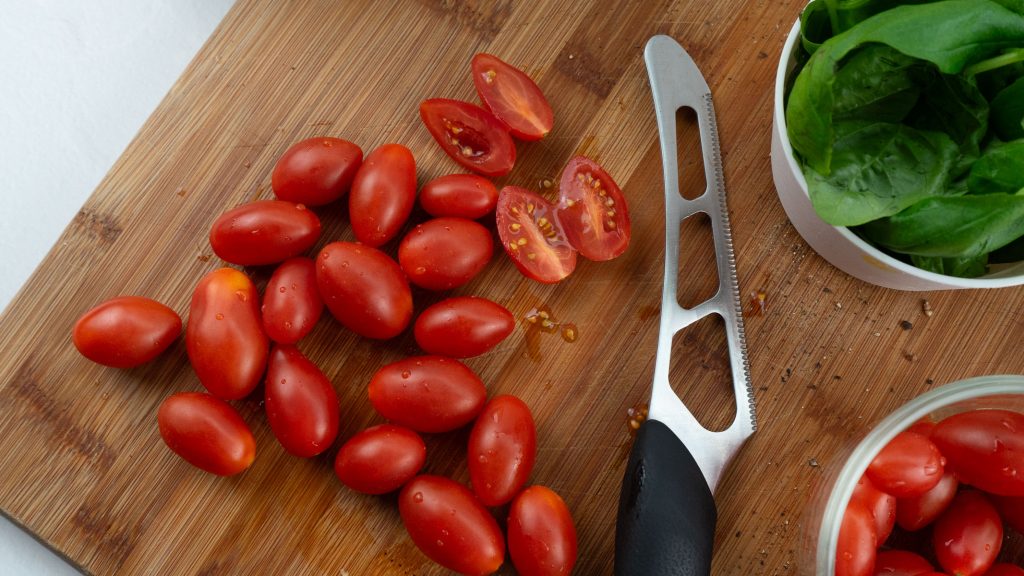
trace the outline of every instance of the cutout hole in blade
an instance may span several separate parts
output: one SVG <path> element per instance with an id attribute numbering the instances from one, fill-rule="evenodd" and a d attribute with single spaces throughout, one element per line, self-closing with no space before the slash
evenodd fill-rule
<path id="1" fill-rule="evenodd" d="M 707 188 L 698 120 L 696 113 L 692 108 L 684 106 L 677 109 L 676 114 L 676 142 L 677 148 L 678 188 L 681 196 L 686 199 L 691 200 L 703 195 Z"/>
<path id="2" fill-rule="evenodd" d="M 669 369 L 669 381 L 674 391 L 701 425 L 713 432 L 723 431 L 729 427 L 736 415 L 736 403 L 724 320 L 717 314 L 711 314 L 678 332 L 673 338 L 671 362 Z"/>
<path id="3" fill-rule="evenodd" d="M 683 308 L 692 308 L 714 296 L 720 290 L 711 219 L 706 213 L 697 213 L 680 222 L 677 288 L 677 301 Z"/>

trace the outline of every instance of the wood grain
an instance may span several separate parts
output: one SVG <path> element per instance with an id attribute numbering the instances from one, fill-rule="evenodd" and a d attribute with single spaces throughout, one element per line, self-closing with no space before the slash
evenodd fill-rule
<path id="1" fill-rule="evenodd" d="M 879 419 L 909 399 L 940 384 L 973 375 L 1024 372 L 1024 291 L 1019 289 L 913 294 L 876 288 L 854 280 L 822 261 L 798 236 L 778 203 L 768 165 L 774 70 L 785 35 L 802 7 L 801 1 L 524 2 L 367 2 L 240 0 L 138 134 L 0 320 L 0 510 L 85 571 L 99 574 L 444 574 L 417 551 L 400 524 L 394 497 L 372 498 L 346 491 L 331 473 L 334 449 L 311 461 L 290 457 L 275 443 L 255 398 L 236 404 L 258 438 L 258 459 L 248 472 L 227 480 L 200 473 L 170 453 L 158 438 L 155 416 L 159 403 L 172 392 L 201 389 L 179 342 L 159 360 L 124 372 L 93 365 L 75 353 L 68 337 L 75 318 L 99 301 L 120 294 L 150 295 L 185 315 L 193 287 L 202 275 L 220 265 L 205 237 L 216 215 L 245 201 L 270 197 L 270 169 L 285 148 L 303 138 L 325 134 L 350 139 L 368 151 L 385 142 L 401 142 L 415 151 L 420 182 L 458 169 L 432 141 L 416 115 L 419 101 L 432 96 L 476 100 L 468 70 L 472 54 L 485 50 L 529 71 L 549 97 L 556 114 L 556 129 L 542 142 L 520 145 L 515 171 L 498 182 L 538 189 L 576 152 L 591 155 L 617 179 L 630 202 L 634 237 L 628 253 L 611 263 L 582 262 L 570 279 L 551 287 L 525 280 L 502 255 L 459 294 L 483 295 L 504 304 L 520 318 L 539 305 L 580 328 L 577 342 L 518 330 L 494 352 L 468 362 L 495 393 L 515 393 L 532 407 L 538 426 L 540 454 L 531 480 L 559 491 L 574 513 L 581 546 L 577 574 L 610 574 L 618 490 L 631 440 L 626 411 L 649 397 L 660 299 L 662 247 L 661 158 L 641 50 L 648 36 L 662 32 L 677 37 L 702 68 L 715 97 L 742 292 L 766 291 L 767 313 L 746 318 L 760 429 L 731 466 L 720 488 L 714 574 L 795 574 L 804 555 L 801 527 L 817 482 L 842 464 L 844 453 Z M 300 346 L 334 382 L 342 402 L 341 440 L 378 421 L 364 388 L 379 366 L 417 352 L 410 333 L 385 343 L 362 340 L 326 317 Z M 724 340 L 713 322 L 691 328 L 676 343 L 678 388 L 692 409 L 713 426 L 731 419 Z M 428 438 L 428 471 L 467 481 L 464 432 Z M 322 208 L 323 242 L 352 238 L 343 206 Z M 711 237 L 692 225 L 694 253 L 708 253 Z M 1024 561 L 1019 540 L 1008 544 L 1006 558 Z M 682 292 L 706 290 L 692 272 Z M 416 292 L 419 310 L 440 296 Z M 935 315 L 922 315 L 921 298 L 929 299 Z M 249 270 L 262 286 L 270 270 Z"/>

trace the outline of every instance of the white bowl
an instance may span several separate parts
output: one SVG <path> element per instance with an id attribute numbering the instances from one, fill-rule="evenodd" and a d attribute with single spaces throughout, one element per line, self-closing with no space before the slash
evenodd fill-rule
<path id="1" fill-rule="evenodd" d="M 901 290 L 917 291 L 971 288 L 998 288 L 1024 284 L 1024 262 L 1002 265 L 991 265 L 989 274 L 976 278 L 961 278 L 929 272 L 897 260 L 872 246 L 845 227 L 835 227 L 821 220 L 811 204 L 805 178 L 796 160 L 788 138 L 785 120 L 784 93 L 788 78 L 796 65 L 795 57 L 800 38 L 800 23 L 798 19 L 791 31 L 783 48 L 776 76 L 771 160 L 773 175 L 779 198 L 791 222 L 807 243 L 819 254 L 839 269 L 859 279 L 879 286 Z"/>

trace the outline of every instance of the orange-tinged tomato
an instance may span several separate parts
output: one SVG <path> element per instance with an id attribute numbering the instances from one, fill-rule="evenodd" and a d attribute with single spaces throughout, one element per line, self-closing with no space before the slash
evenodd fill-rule
<path id="1" fill-rule="evenodd" d="M 170 346 L 181 332 L 182 321 L 177 313 L 168 307 L 152 299 L 136 296 L 121 296 L 106 301 L 89 310 L 78 319 L 72 331 L 73 343 L 82 355 L 97 363 L 116 368 L 129 368 L 151 361 Z"/>
<path id="2" fill-rule="evenodd" d="M 174 394 L 163 401 L 157 415 L 161 437 L 170 449 L 194 466 L 211 473 L 223 476 L 234 475 L 248 468 L 255 459 L 255 440 L 248 426 L 229 404 L 209 394 L 192 392 Z"/>
<path id="3" fill-rule="evenodd" d="M 520 493 L 513 501 L 509 510 L 507 525 L 509 554 L 518 572 L 523 576 L 567 576 L 571 573 L 577 558 L 577 535 L 569 509 L 558 494 L 544 486 L 531 486 Z"/>

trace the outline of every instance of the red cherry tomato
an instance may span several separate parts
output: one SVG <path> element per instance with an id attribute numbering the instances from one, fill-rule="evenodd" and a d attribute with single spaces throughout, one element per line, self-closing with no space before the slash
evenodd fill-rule
<path id="1" fill-rule="evenodd" d="M 339 409 L 337 395 L 330 381 L 313 362 L 308 359 L 294 346 L 276 346 L 270 355 L 265 386 L 265 406 L 268 422 L 277 439 L 288 452 L 299 457 L 311 457 L 321 453 L 328 448 L 337 436 L 339 425 Z"/>
<path id="2" fill-rule="evenodd" d="M 932 435 L 932 439 L 948 460 L 950 468 L 956 473 L 961 482 L 994 494 L 1010 496 L 1024 496 L 1024 414 L 1007 410 L 984 409 L 965 412 L 948 417 L 937 425 Z"/>
<path id="3" fill-rule="evenodd" d="M 382 252 L 372 247 L 345 242 L 335 242 L 323 247 L 317 258 L 317 283 L 324 302 L 335 318 L 346 327 L 360 335 L 375 339 L 389 339 L 401 333 L 408 325 L 412 315 L 412 296 L 408 281 L 397 263 Z"/>
<path id="4" fill-rule="evenodd" d="M 630 221 L 626 201 L 618 186 L 603 168 L 589 158 L 579 156 L 570 160 L 563 171 L 560 182 L 560 197 L 557 209 L 557 215 L 568 243 L 586 258 L 596 261 L 610 260 L 622 254 L 628 247 L 631 231 Z"/>
<path id="5" fill-rule="evenodd" d="M 874 576 L 918 576 L 933 572 L 934 568 L 929 562 L 922 557 L 914 553 L 900 550 L 886 550 L 877 552 L 874 572 Z"/>
<path id="6" fill-rule="evenodd" d="M 244 266 L 253 266 L 277 263 L 299 254 L 312 247 L 320 237 L 321 225 L 317 216 L 300 204 L 276 200 L 267 200 L 248 203 L 226 212 L 215 221 L 211 229 L 209 240 L 214 252 L 225 261 Z"/>
<path id="7" fill-rule="evenodd" d="M 541 197 L 524 189 L 507 185 L 500 192 L 496 210 L 497 230 L 504 249 L 522 274 L 543 283 L 556 283 L 572 273 L 576 265 L 577 253 L 569 244 L 558 220 L 554 206 Z"/>
<path id="8" fill-rule="evenodd" d="M 897 508 L 897 502 L 896 498 L 877 489 L 865 474 L 858 482 L 851 499 L 860 501 L 870 511 L 874 523 L 877 542 L 882 543 L 887 540 L 895 525 Z"/>
<path id="9" fill-rule="evenodd" d="M 515 327 L 514 317 L 507 309 L 487 299 L 476 297 L 454 297 L 439 302 L 429 307 L 420 314 L 414 325 L 414 334 L 417 344 L 425 351 L 430 354 L 460 358 L 466 358 L 480 355 L 490 350 L 508 336 Z"/>
<path id="10" fill-rule="evenodd" d="M 420 104 L 421 119 L 435 140 L 450 157 L 462 166 L 485 176 L 493 177 L 507 175 L 514 165 L 516 154 L 515 146 L 507 129 L 491 112 L 468 102 L 446 99 L 427 99 Z"/>
<path id="11" fill-rule="evenodd" d="M 405 527 L 416 546 L 430 559 L 448 569 L 462 574 L 483 576 L 494 572 L 503 564 L 505 551 L 503 535 L 496 521 L 468 489 L 446 478 L 422 474 L 406 484 L 399 496 L 399 511 Z"/>
<path id="12" fill-rule="evenodd" d="M 494 398 L 487 404 L 475 422 L 470 434 L 468 444 L 468 465 L 471 484 L 474 492 L 484 505 L 492 507 L 507 503 L 516 495 L 528 479 L 534 465 L 536 453 L 536 431 L 535 424 L 528 406 L 519 398 L 509 395 L 502 395 Z"/>
<path id="13" fill-rule="evenodd" d="M 1024 576 L 1024 568 L 1019 567 L 1011 564 L 1003 563 L 993 565 L 983 576 Z"/>
<path id="14" fill-rule="evenodd" d="M 276 269 L 269 281 L 264 294 L 262 313 L 264 329 L 270 339 L 281 344 L 295 344 L 313 329 L 323 310 L 323 303 L 316 284 L 316 267 L 312 259 L 304 257 L 297 257 L 285 261 Z"/>
<path id="15" fill-rule="evenodd" d="M 319 137 L 301 141 L 291 146 L 281 157 L 273 170 L 271 184 L 278 199 L 303 204 L 309 206 L 319 206 L 335 201 L 347 192 L 362 161 L 362 150 L 354 144 L 341 138 Z"/>
<path id="16" fill-rule="evenodd" d="M 471 219 L 481 218 L 494 210 L 498 199 L 497 189 L 490 180 L 474 174 L 452 174 L 436 178 L 426 183 L 420 191 L 419 200 L 422 207 L 426 212 L 435 217 L 449 216 Z"/>
<path id="17" fill-rule="evenodd" d="M 186 347 L 189 359 L 201 383 L 212 394 L 224 400 L 240 399 L 251 393 L 259 383 L 266 367 L 269 343 L 263 329 L 258 306 L 258 294 L 252 281 L 242 272 L 229 268 L 222 268 L 208 273 L 198 284 L 192 296 L 189 321 L 186 331 Z"/>
<path id="18" fill-rule="evenodd" d="M 897 435 L 875 457 L 868 468 L 867 475 L 877 488 L 898 498 L 907 498 L 919 496 L 931 489 L 941 480 L 944 470 L 945 460 L 937 447 L 926 437 L 916 433 L 904 431 Z"/>
<path id="19" fill-rule="evenodd" d="M 377 495 L 393 492 L 412 479 L 424 466 L 426 455 L 426 447 L 420 436 L 408 428 L 387 424 L 383 424 L 361 431 L 346 442 L 337 454 L 334 466 L 335 472 L 342 483 L 352 489 L 366 494 Z"/>
<path id="20" fill-rule="evenodd" d="M 993 496 L 993 500 L 997 507 L 1003 519 L 1008 525 L 1019 533 L 1024 534 L 1024 497 L 1013 497 Z"/>
<path id="21" fill-rule="evenodd" d="M 399 247 L 398 257 L 400 265 L 412 283 L 429 290 L 447 290 L 466 284 L 481 271 L 490 260 L 493 252 L 493 242 L 490 232 L 480 224 L 468 219 L 448 217 L 443 217 L 428 221 L 413 228 L 402 241 Z"/>
<path id="22" fill-rule="evenodd" d="M 409 149 L 399 144 L 385 144 L 372 151 L 366 158 L 356 174 L 349 197 L 349 210 L 352 229 L 357 239 L 364 244 L 375 247 L 383 245 L 397 235 L 408 218 L 415 203 L 416 187 L 416 170 L 414 157 Z"/>
<path id="23" fill-rule="evenodd" d="M 255 459 L 255 440 L 248 426 L 229 404 L 211 395 L 203 393 L 178 393 L 169 397 L 162 402 L 157 415 L 159 430 L 162 438 L 170 449 L 191 464 L 203 470 L 217 475 L 226 476 L 237 474 L 250 466 Z"/>
<path id="24" fill-rule="evenodd" d="M 520 493 L 513 501 L 509 511 L 507 523 L 509 554 L 518 572 L 523 576 L 567 576 L 571 573 L 577 558 L 577 535 L 569 509 L 561 498 L 553 491 L 542 486 L 531 486 Z"/>
<path id="25" fill-rule="evenodd" d="M 72 331 L 73 343 L 82 355 L 96 363 L 117 368 L 129 368 L 151 361 L 172 344 L 181 332 L 182 321 L 174 310 L 152 299 L 136 296 L 121 296 L 105 301 L 86 312 L 76 322 Z"/>
<path id="26" fill-rule="evenodd" d="M 507 126 L 512 135 L 522 140 L 533 141 L 543 138 L 553 127 L 553 112 L 547 100 L 535 82 L 523 72 L 492 55 L 478 52 L 474 57 L 471 64 L 475 88 L 481 100 L 497 119 Z"/>
<path id="27" fill-rule="evenodd" d="M 946 572 L 960 576 L 982 576 L 993 564 L 1001 549 L 1003 537 L 1002 523 L 997 511 L 987 498 L 977 491 L 960 491 L 946 510 L 935 522 L 932 537 L 933 547 L 939 564 Z"/>
<path id="28" fill-rule="evenodd" d="M 459 428 L 471 422 L 482 410 L 486 397 L 486 389 L 483 383 L 472 370 L 457 360 L 436 356 L 421 356 L 408 358 L 384 366 L 372 377 L 368 392 L 371 403 L 382 416 L 396 423 L 420 432 L 435 433 L 445 432 Z"/>
<path id="29" fill-rule="evenodd" d="M 898 499 L 896 507 L 896 521 L 905 531 L 916 531 L 932 523 L 948 506 L 956 495 L 959 483 L 954 475 L 947 471 L 937 485 L 920 496 L 910 498 Z"/>
<path id="30" fill-rule="evenodd" d="M 869 510 L 859 501 L 851 501 L 847 507 L 842 522 L 837 543 L 837 553 L 835 571 L 835 576 L 872 576 L 876 558 L 877 540 L 875 530 L 874 521 Z"/>
<path id="31" fill-rule="evenodd" d="M 936 423 L 929 417 L 925 417 L 907 428 L 907 431 L 917 432 L 918 433 L 925 436 L 930 436 L 936 425 Z"/>

